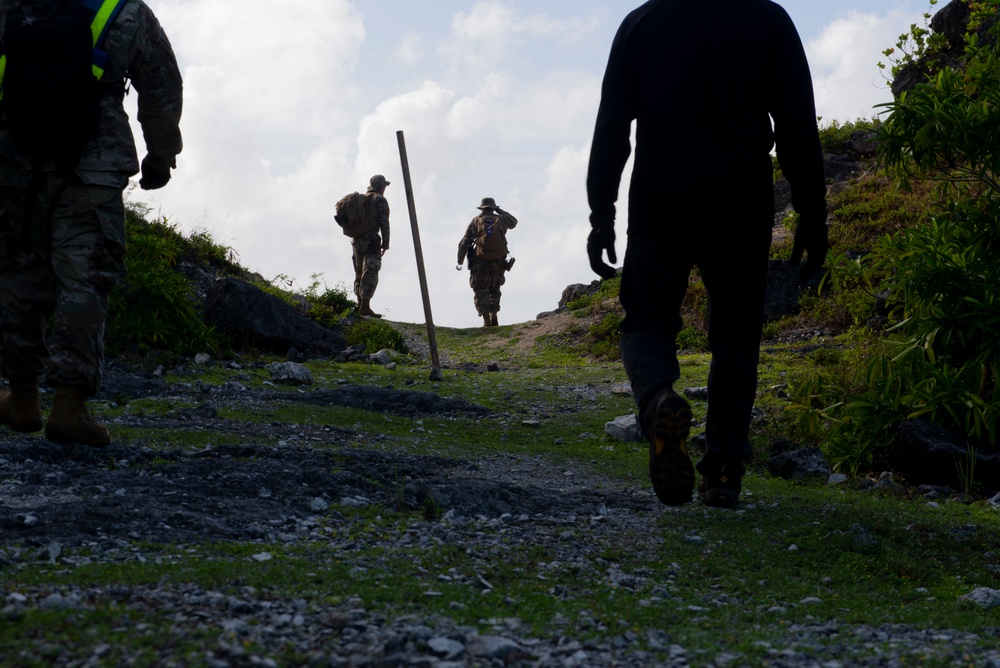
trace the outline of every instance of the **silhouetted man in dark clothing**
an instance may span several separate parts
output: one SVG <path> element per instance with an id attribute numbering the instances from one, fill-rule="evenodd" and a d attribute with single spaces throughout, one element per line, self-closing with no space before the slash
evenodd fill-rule
<path id="1" fill-rule="evenodd" d="M 827 254 L 825 184 L 811 79 L 801 42 L 787 12 L 769 0 L 716 0 L 710 3 L 674 0 L 651 0 L 627 16 L 614 39 L 603 84 L 587 180 L 592 229 L 587 248 L 593 269 L 605 278 L 615 273 L 601 258 L 605 250 L 613 263 L 615 206 L 623 168 L 630 154 L 630 124 L 636 120 L 636 150 L 628 204 L 628 240 L 619 295 L 625 312 L 621 350 L 640 413 L 640 426 L 650 443 L 650 476 L 655 493 L 668 506 L 689 502 L 694 485 L 694 471 L 686 447 L 691 418 L 690 406 L 671 389 L 680 375 L 675 342 L 682 325 L 680 310 L 692 268 L 696 265 L 709 295 L 709 342 L 712 354 L 706 427 L 707 455 L 696 465 L 703 478 L 698 491 L 707 504 L 728 507 L 737 505 L 745 462 L 751 454 L 748 432 L 755 395 L 773 213 L 772 146 L 792 187 L 794 208 L 800 216 L 791 260 L 796 263 L 807 253 L 803 274 L 816 273 Z"/>

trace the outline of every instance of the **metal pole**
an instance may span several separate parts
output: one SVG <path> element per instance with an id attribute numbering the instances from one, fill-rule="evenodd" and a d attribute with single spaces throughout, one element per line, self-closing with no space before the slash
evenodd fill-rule
<path id="1" fill-rule="evenodd" d="M 397 131 L 397 135 L 407 201 L 419 279 L 426 322 L 432 367 L 430 379 L 434 381 L 444 380 L 440 366 L 425 270 L 423 259 L 416 212 L 403 131 Z"/>

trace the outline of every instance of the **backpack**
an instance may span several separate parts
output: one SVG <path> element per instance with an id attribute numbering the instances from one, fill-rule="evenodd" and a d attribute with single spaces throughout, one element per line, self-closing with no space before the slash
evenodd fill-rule
<path id="1" fill-rule="evenodd" d="M 125 0 L 49 0 L 45 2 L 17 4 L 9 10 L 5 18 L 3 53 L 0 57 L 0 96 L 11 136 L 22 156 L 35 163 L 52 160 L 61 168 L 73 168 L 79 160 L 84 145 L 96 134 L 100 117 L 100 79 L 108 62 L 108 54 L 100 48 L 112 23 L 120 11 Z"/>
<path id="2" fill-rule="evenodd" d="M 476 258 L 491 261 L 504 260 L 508 253 L 507 242 L 499 224 L 500 218 L 493 216 L 480 216 L 478 220 L 476 242 Z"/>
<path id="3" fill-rule="evenodd" d="M 375 230 L 377 226 L 377 213 L 374 206 L 369 205 L 369 195 L 353 192 L 341 198 L 335 205 L 335 220 L 341 227 L 344 234 L 352 238 L 357 238 Z"/>

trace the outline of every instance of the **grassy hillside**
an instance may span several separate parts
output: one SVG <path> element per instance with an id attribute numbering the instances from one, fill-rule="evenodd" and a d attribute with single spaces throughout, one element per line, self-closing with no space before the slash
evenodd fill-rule
<path id="1" fill-rule="evenodd" d="M 649 491 L 645 445 L 613 441 L 602 432 L 604 423 L 633 410 L 619 362 L 594 358 L 592 326 L 604 318 L 575 310 L 551 320 L 487 329 L 437 330 L 446 367 L 443 381 L 431 383 L 425 357 L 399 355 L 396 367 L 312 360 L 313 386 L 277 386 L 266 367 L 277 359 L 244 353 L 198 366 L 186 358 L 157 377 L 112 365 L 106 394 L 93 408 L 115 439 L 108 451 L 54 451 L 35 435 L 0 444 L 5 502 L 0 508 L 0 664 L 15 666 L 85 665 L 437 665 L 458 642 L 460 665 L 560 666 L 764 664 L 915 662 L 924 665 L 987 665 L 1000 637 L 994 612 L 961 599 L 979 588 L 1000 589 L 1000 526 L 991 503 L 958 496 L 931 498 L 891 481 L 858 478 L 837 486 L 772 479 L 756 466 L 746 479 L 743 508 L 736 513 L 693 505 L 667 509 Z M 756 437 L 782 433 L 782 385 L 793 374 L 834 363 L 851 348 L 797 343 L 765 347 Z M 682 388 L 705 385 L 709 355 L 691 350 L 682 356 Z M 399 324 L 413 350 L 427 342 L 418 326 Z M 460 407 L 405 409 L 411 397 L 424 406 L 432 396 Z M 368 400 L 350 403 L 358 388 L 370 388 Z"/>
<path id="2" fill-rule="evenodd" d="M 347 297 L 328 291 L 295 295 L 267 285 L 206 239 L 189 247 L 168 225 L 133 221 L 133 232 L 158 235 L 180 245 L 150 264 L 184 269 L 186 325 L 193 325 L 205 277 L 232 271 L 371 346 L 397 348 L 395 369 L 367 363 L 306 362 L 314 384 L 292 388 L 276 382 L 267 367 L 282 360 L 217 340 L 212 361 L 197 365 L 175 337 L 119 337 L 94 414 L 109 426 L 114 444 L 104 451 L 56 448 L 35 435 L 2 434 L 0 457 L 0 664 L 13 666 L 228 665 L 437 665 L 448 658 L 469 666 L 811 665 L 990 665 L 1000 636 L 994 610 L 966 598 L 1000 590 L 1000 510 L 974 490 L 917 489 L 874 468 L 839 484 L 772 479 L 763 463 L 771 437 L 825 445 L 801 418 L 792 389 L 820 376 L 849 379 L 884 342 L 877 293 L 842 278 L 803 300 L 803 311 L 768 326 L 752 437 L 759 455 L 744 483 L 744 503 L 737 513 L 691 505 L 667 509 L 657 503 L 648 486 L 646 445 L 614 441 L 603 432 L 605 423 L 635 410 L 617 354 L 617 280 L 546 318 L 497 328 L 437 329 L 444 380 L 431 382 L 423 325 L 356 320 Z M 925 208 L 878 176 L 864 170 L 832 196 L 832 236 L 839 255 L 850 258 L 895 226 L 919 223 Z M 710 358 L 703 344 L 704 293 L 695 276 L 687 310 L 680 388 L 705 386 Z M 706 404 L 693 401 L 698 426 Z M 788 251 L 779 234 L 776 257 Z"/>

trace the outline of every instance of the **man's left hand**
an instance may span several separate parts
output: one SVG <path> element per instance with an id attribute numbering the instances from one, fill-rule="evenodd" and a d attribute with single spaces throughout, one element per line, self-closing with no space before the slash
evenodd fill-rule
<path id="1" fill-rule="evenodd" d="M 153 190 L 161 188 L 167 184 L 171 177 L 170 171 L 171 167 L 170 163 L 157 156 L 148 155 L 142 160 L 141 167 L 141 177 L 139 183 L 141 189 L 146 190 Z"/>
<path id="2" fill-rule="evenodd" d="M 825 261 L 829 249 L 828 230 L 825 220 L 811 220 L 800 218 L 795 231 L 792 254 L 788 262 L 793 266 L 799 265 L 804 251 L 806 255 L 806 262 L 800 269 L 800 277 L 804 280 L 808 280 L 817 274 Z"/>
<path id="3" fill-rule="evenodd" d="M 617 255 L 614 247 L 615 237 L 613 225 L 609 224 L 599 228 L 593 228 L 588 238 L 587 245 L 587 252 L 592 270 L 603 279 L 613 278 L 617 272 L 615 268 L 604 262 L 603 254 L 606 250 L 608 259 L 611 263 L 617 263 Z"/>

